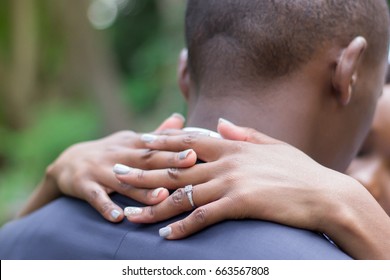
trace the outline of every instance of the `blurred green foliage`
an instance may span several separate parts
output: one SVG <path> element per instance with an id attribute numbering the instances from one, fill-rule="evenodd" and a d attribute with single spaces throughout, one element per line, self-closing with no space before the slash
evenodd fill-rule
<path id="1" fill-rule="evenodd" d="M 95 110 L 86 104 L 75 105 L 52 104 L 43 104 L 41 109 L 36 114 L 36 121 L 25 130 L 16 132 L 12 131 L 7 131 L 4 127 L 0 127 L 0 132 L 3 140 L 0 147 L 0 152 L 6 160 L 0 172 L 0 213 L 2 213 L 0 223 L 13 216 L 24 202 L 31 191 L 39 181 L 47 165 L 53 161 L 65 148 L 77 142 L 92 139 L 98 135 L 98 127 L 95 120 L 96 116 Z"/>
<path id="2" fill-rule="evenodd" d="M 36 66 L 34 95 L 30 95 L 24 111 L 27 117 L 27 124 L 21 127 L 14 127 L 9 119 L 19 112 L 11 108 L 6 98 L 10 96 L 9 87 L 3 84 L 12 80 L 7 76 L 1 75 L 13 66 L 12 56 L 13 50 L 12 42 L 15 23 L 12 19 L 14 4 L 13 0 L 5 0 L 0 3 L 0 225 L 13 217 L 43 176 L 45 169 L 64 149 L 77 142 L 89 140 L 104 136 L 111 129 L 102 126 L 102 114 L 98 102 L 94 96 L 93 89 L 81 80 L 86 78 L 75 74 L 67 68 L 70 34 L 66 33 L 64 17 L 68 17 L 67 12 L 55 8 L 56 4 L 50 0 L 36 1 L 35 6 L 39 52 L 35 61 Z M 131 115 L 131 126 L 126 128 L 148 132 L 158 125 L 161 119 L 176 111 L 184 111 L 184 99 L 177 98 L 180 94 L 176 84 L 176 63 L 178 54 L 183 45 L 183 21 L 185 0 L 127 0 L 127 6 L 120 10 L 113 25 L 104 30 L 94 32 L 106 39 L 113 64 L 118 66 L 115 71 L 121 92 L 120 100 Z M 81 2 L 87 6 L 97 0 L 72 1 L 77 6 L 75 11 L 82 9 L 82 13 L 87 17 L 87 12 Z"/>

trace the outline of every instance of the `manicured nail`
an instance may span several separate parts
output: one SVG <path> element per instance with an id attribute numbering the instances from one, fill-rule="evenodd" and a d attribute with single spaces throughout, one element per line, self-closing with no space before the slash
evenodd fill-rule
<path id="1" fill-rule="evenodd" d="M 160 229 L 159 230 L 159 235 L 164 238 L 168 237 L 172 232 L 172 228 L 168 226 Z"/>
<path id="2" fill-rule="evenodd" d="M 184 123 L 185 119 L 185 118 L 182 114 L 178 113 L 174 113 L 170 116 L 173 117 L 178 118 L 182 120 Z"/>
<path id="3" fill-rule="evenodd" d="M 215 132 L 211 131 L 209 134 L 210 137 L 215 138 L 222 138 L 220 134 Z"/>
<path id="4" fill-rule="evenodd" d="M 142 208 L 136 207 L 126 207 L 124 210 L 124 215 L 126 216 L 137 215 L 141 213 L 142 212 Z"/>
<path id="5" fill-rule="evenodd" d="M 179 153 L 179 159 L 182 160 L 186 159 L 191 152 L 193 152 L 193 151 L 192 149 L 188 149 L 188 150 L 183 151 Z"/>
<path id="6" fill-rule="evenodd" d="M 227 120 L 223 118 L 219 118 L 219 123 L 223 123 L 231 125 L 234 125 L 232 122 Z"/>
<path id="7" fill-rule="evenodd" d="M 120 216 L 120 212 L 117 210 L 112 210 L 110 214 L 111 214 L 111 217 L 115 220 Z"/>
<path id="8" fill-rule="evenodd" d="M 121 164 L 115 164 L 114 168 L 113 166 L 113 171 L 115 174 L 122 175 L 128 174 L 131 170 L 131 168 L 125 165 Z"/>
<path id="9" fill-rule="evenodd" d="M 143 134 L 141 137 L 141 141 L 148 143 L 151 143 L 157 139 L 157 136 L 156 135 L 148 134 Z"/>
<path id="10" fill-rule="evenodd" d="M 187 59 L 188 55 L 188 49 L 184 48 L 186 49 L 182 49 L 180 53 L 180 58 L 183 59 Z"/>
<path id="11" fill-rule="evenodd" d="M 155 189 L 152 193 L 152 197 L 157 198 L 159 194 L 163 189 L 164 191 L 164 188 L 160 187 L 162 188 L 159 188 Z"/>

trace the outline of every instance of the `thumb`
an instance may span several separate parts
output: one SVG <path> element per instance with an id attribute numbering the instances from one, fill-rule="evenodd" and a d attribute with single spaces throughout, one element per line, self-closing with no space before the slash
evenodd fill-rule
<path id="1" fill-rule="evenodd" d="M 185 119 L 182 115 L 178 113 L 174 113 L 168 118 L 157 128 L 155 132 L 158 132 L 163 130 L 172 129 L 182 129 L 184 125 Z"/>
<path id="2" fill-rule="evenodd" d="M 240 141 L 244 141 L 257 144 L 278 144 L 282 143 L 282 142 L 266 135 L 257 131 L 257 130 L 250 128 L 237 126 L 231 122 L 226 120 L 220 117 L 218 125 L 218 132 L 224 139 Z"/>

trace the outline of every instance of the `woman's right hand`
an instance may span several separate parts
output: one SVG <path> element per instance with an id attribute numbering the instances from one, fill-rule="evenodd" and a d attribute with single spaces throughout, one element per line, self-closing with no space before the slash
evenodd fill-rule
<path id="1" fill-rule="evenodd" d="M 158 152 L 145 149 L 139 135 L 131 131 L 122 131 L 98 140 L 75 144 L 64 151 L 47 169 L 45 177 L 19 216 L 25 215 L 42 206 L 63 194 L 85 200 L 89 203 L 108 220 L 114 222 L 121 221 L 124 217 L 122 208 L 117 205 L 110 199 L 109 193 L 116 192 L 148 205 L 157 204 L 166 198 L 169 194 L 167 190 L 161 186 L 151 189 L 142 189 L 119 183 L 112 172 L 113 166 L 118 163 L 125 165 L 130 165 L 145 169 L 168 168 L 173 167 L 180 168 L 192 166 L 196 161 L 196 155 L 191 150 L 178 152 Z M 180 115 L 174 114 L 160 125 L 156 132 L 168 129 L 182 129 L 185 119 Z M 116 169 L 120 171 L 121 165 L 116 165 Z"/>

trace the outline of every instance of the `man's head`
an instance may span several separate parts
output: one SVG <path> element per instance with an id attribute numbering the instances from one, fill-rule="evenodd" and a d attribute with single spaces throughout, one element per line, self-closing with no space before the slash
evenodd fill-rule
<path id="1" fill-rule="evenodd" d="M 294 118 L 296 121 L 297 133 L 307 132 L 315 133 L 325 141 L 318 141 L 314 138 L 309 139 L 317 143 L 304 143 L 296 137 L 281 133 L 262 125 L 256 127 L 297 146 L 321 162 L 338 169 L 344 168 L 358 148 L 369 126 L 376 102 L 384 82 L 386 57 L 389 38 L 389 24 L 386 0 L 367 0 L 298 0 L 294 1 L 282 0 L 189 0 L 186 15 L 186 39 L 188 50 L 188 69 L 182 66 L 181 86 L 184 92 L 189 98 L 189 112 L 195 111 L 200 102 L 210 104 L 230 100 L 231 107 L 221 112 L 234 111 L 233 105 L 244 104 L 250 106 L 257 105 L 259 111 L 263 111 L 263 118 L 276 117 L 276 111 L 264 110 L 264 106 L 280 110 L 282 105 L 296 107 L 277 112 L 283 121 L 275 120 L 274 127 L 283 128 L 289 127 L 289 135 L 293 134 Z M 248 108 L 245 114 L 237 117 L 240 124 L 249 125 L 246 121 L 247 117 L 258 117 L 253 109 Z M 327 139 L 334 138 L 333 148 Z M 309 126 L 307 119 L 312 120 Z"/>

